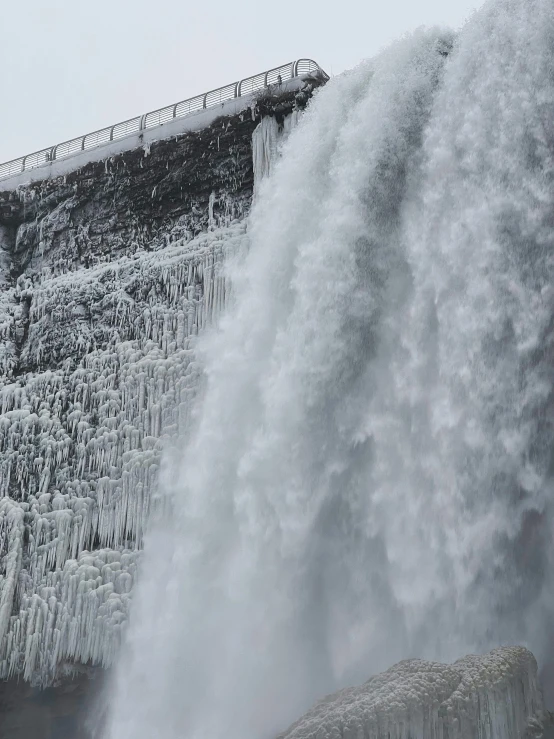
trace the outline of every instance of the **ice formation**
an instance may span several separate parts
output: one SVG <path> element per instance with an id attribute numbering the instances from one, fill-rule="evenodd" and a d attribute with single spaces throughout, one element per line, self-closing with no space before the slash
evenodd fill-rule
<path id="1" fill-rule="evenodd" d="M 194 358 L 194 339 L 224 306 L 229 287 L 222 272 L 223 255 L 240 247 L 246 223 L 238 221 L 221 228 L 216 226 L 191 241 L 178 242 L 162 252 L 139 252 L 82 272 L 45 276 L 37 285 L 20 278 L 15 297 L 27 296 L 30 302 L 30 325 L 26 361 L 40 370 L 4 384 L 0 391 L 0 497 L 0 551 L 2 555 L 0 589 L 0 679 L 23 673 L 25 679 L 45 684 L 52 680 L 60 663 L 75 661 L 110 664 L 115 654 L 121 629 L 128 616 L 129 598 L 158 471 L 162 446 L 181 429 L 186 429 L 200 372 Z M 62 356 L 60 371 L 40 371 L 46 351 Z M 73 354 L 84 355 L 76 368 L 69 359 Z M 9 361 L 9 343 L 3 359 Z"/>
<path id="2" fill-rule="evenodd" d="M 254 179 L 254 196 L 261 184 L 270 174 L 279 157 L 282 146 L 298 122 L 301 112 L 296 110 L 287 115 L 281 123 L 273 116 L 264 117 L 254 131 L 252 139 L 252 148 Z"/>
<path id="3" fill-rule="evenodd" d="M 280 739 L 349 739 L 354 736 L 369 739 L 462 739 L 480 737 L 484 739 L 521 739 L 531 724 L 541 724 L 544 714 L 541 694 L 537 682 L 536 663 L 532 654 L 522 647 L 496 649 L 482 657 L 470 656 L 448 665 L 416 659 L 403 661 L 358 687 L 345 689 L 320 701 L 288 730 L 280 735 Z"/>

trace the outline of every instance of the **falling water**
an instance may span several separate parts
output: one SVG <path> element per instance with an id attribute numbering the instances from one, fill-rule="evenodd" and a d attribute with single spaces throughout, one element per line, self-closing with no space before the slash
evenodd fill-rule
<path id="1" fill-rule="evenodd" d="M 257 739 L 273 736 L 323 692 L 366 677 L 409 655 L 447 659 L 507 642 L 526 643 L 542 658 L 548 648 L 553 564 L 551 560 L 554 342 L 554 3 L 550 0 L 498 0 L 473 17 L 458 37 L 439 31 L 418 32 L 323 88 L 284 146 L 282 158 L 260 190 L 250 219 L 247 251 L 232 267 L 235 300 L 218 327 L 200 343 L 207 383 L 195 430 L 172 481 L 173 514 L 150 533 L 127 651 L 121 660 L 108 735 L 111 739 Z"/>

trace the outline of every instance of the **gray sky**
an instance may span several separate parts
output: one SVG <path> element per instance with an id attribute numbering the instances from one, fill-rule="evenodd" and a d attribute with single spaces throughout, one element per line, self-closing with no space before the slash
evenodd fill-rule
<path id="1" fill-rule="evenodd" d="M 473 10 L 483 4 L 481 0 L 358 0 L 264 3 L 259 0 L 195 0 L 15 0 L 2 0 L 2 31 L 0 43 L 0 98 L 2 102 L 2 134 L 0 138 L 0 162 L 13 158 L 245 77 L 300 57 L 313 57 L 329 74 L 337 74 L 373 54 L 392 39 L 421 25 L 446 25 L 458 28 Z"/>

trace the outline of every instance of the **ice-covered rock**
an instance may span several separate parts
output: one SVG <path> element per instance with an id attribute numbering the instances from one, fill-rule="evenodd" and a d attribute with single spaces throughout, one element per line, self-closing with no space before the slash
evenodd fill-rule
<path id="1" fill-rule="evenodd" d="M 349 688 L 322 699 L 278 739 L 518 739 L 547 736 L 549 716 L 544 712 L 542 698 L 537 679 L 537 664 L 532 654 L 523 647 L 503 647 L 482 656 L 469 656 L 449 665 L 415 659 L 402 661 L 358 687 Z"/>
<path id="2" fill-rule="evenodd" d="M 67 175 L 0 194 L 0 679 L 19 676 L 42 686 L 51 684 L 60 668 L 76 662 L 109 665 L 113 660 L 129 611 L 130 596 L 164 447 L 188 427 L 201 373 L 195 354 L 196 336 L 220 314 L 229 297 L 230 284 L 223 267 L 227 256 L 244 247 L 254 180 L 266 173 L 253 163 L 252 135 L 257 158 L 268 166 L 276 149 L 274 140 L 291 128 L 294 94 L 281 100 L 259 102 L 259 109 L 215 121 L 210 127 L 89 165 Z M 280 105 L 280 123 L 267 115 L 271 105 Z"/>
<path id="3" fill-rule="evenodd" d="M 127 621 L 129 596 L 164 444 L 187 425 L 198 383 L 200 369 L 194 359 L 194 338 L 224 308 L 229 288 L 222 271 L 225 255 L 240 246 L 245 236 L 245 221 L 234 221 L 224 228 L 215 227 L 191 240 L 183 239 L 156 253 L 145 251 L 80 271 L 46 277 L 25 287 L 30 303 L 22 355 L 34 371 L 4 379 L 0 387 L 0 505 L 0 679 L 19 674 L 34 682 L 48 684 L 64 660 L 110 664 L 117 648 L 121 627 Z"/>

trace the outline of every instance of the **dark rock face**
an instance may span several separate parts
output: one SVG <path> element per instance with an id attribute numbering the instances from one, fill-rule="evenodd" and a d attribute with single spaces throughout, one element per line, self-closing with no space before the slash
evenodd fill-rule
<path id="1" fill-rule="evenodd" d="M 57 685 L 45 689 L 35 688 L 24 682 L 8 682 L 0 683 L 0 739 L 89 739 L 89 712 L 93 711 L 103 683 L 102 673 L 89 671 L 59 680 Z"/>
<path id="2" fill-rule="evenodd" d="M 51 345 L 45 332 L 45 320 L 38 327 L 33 320 L 37 303 L 37 289 L 47 281 L 64 274 L 75 273 L 76 280 L 88 269 L 126 257 L 162 249 L 179 240 L 189 240 L 212 225 L 243 218 L 249 210 L 253 184 L 251 136 L 256 124 L 249 110 L 238 116 L 216 120 L 209 128 L 121 154 L 103 162 L 93 162 L 66 176 L 21 187 L 15 192 L 0 192 L 0 279 L 5 291 L 0 297 L 0 368 L 4 383 L 29 372 L 58 367 L 68 354 Z M 76 318 L 95 322 L 94 308 L 106 297 L 106 289 L 101 289 L 72 309 Z M 30 345 L 38 342 L 48 351 L 38 360 Z M 100 347 L 107 339 L 93 330 L 93 343 Z M 49 306 L 50 324 L 56 323 L 56 306 Z M 66 329 L 74 332 L 81 327 L 76 323 Z M 74 355 L 70 358 L 77 363 L 83 357 Z"/>
<path id="3" fill-rule="evenodd" d="M 240 219 L 248 212 L 253 186 L 251 134 L 257 124 L 247 110 L 240 116 L 219 119 L 208 128 L 120 154 L 103 162 L 93 162 L 61 178 L 40 182 L 14 192 L 0 192 L 0 225 L 4 227 L 4 248 L 11 257 L 11 279 L 21 276 L 35 277 L 47 270 L 50 276 L 71 271 L 86 269 L 101 262 L 111 261 L 123 253 L 129 255 L 143 249 L 159 249 L 178 239 L 191 237 L 208 228 L 212 198 L 212 218 Z"/>
<path id="4" fill-rule="evenodd" d="M 274 92 L 259 96 L 255 105 L 238 115 L 219 118 L 203 130 L 190 132 L 122 153 L 100 162 L 92 162 L 64 176 L 18 188 L 16 192 L 0 191 L 0 242 L 10 256 L 12 280 L 23 274 L 34 275 L 48 269 L 51 275 L 85 268 L 114 258 L 123 253 L 128 255 L 142 249 L 159 249 L 178 239 L 190 238 L 207 229 L 210 223 L 241 218 L 249 211 L 253 186 L 251 138 L 261 116 L 275 116 L 280 123 L 295 108 L 303 108 L 320 80 L 314 79 L 302 90 L 281 95 Z"/>

